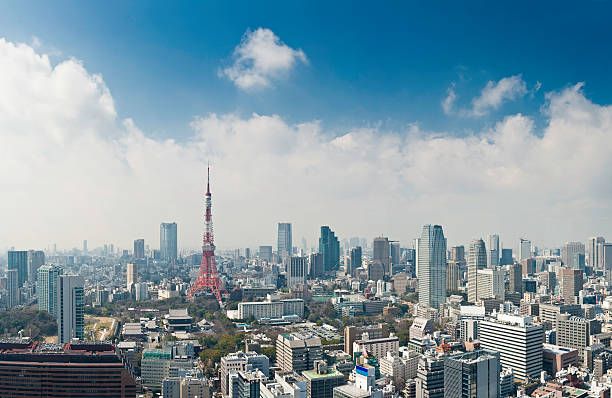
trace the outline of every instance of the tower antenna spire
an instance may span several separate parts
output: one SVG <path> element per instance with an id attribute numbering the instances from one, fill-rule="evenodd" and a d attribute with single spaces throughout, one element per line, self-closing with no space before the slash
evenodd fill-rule
<path id="1" fill-rule="evenodd" d="M 207 171 L 207 194 L 210 194 L 210 162 L 208 162 Z"/>

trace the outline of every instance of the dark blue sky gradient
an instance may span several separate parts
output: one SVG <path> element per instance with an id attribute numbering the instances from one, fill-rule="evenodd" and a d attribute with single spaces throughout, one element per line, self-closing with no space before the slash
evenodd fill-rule
<path id="1" fill-rule="evenodd" d="M 493 124 L 506 114 L 520 112 L 534 116 L 541 126 L 542 117 L 537 115 L 544 101 L 544 93 L 584 80 L 586 96 L 598 104 L 612 103 L 611 5 L 606 1 L 562 2 L 352 2 L 246 2 L 76 1 L 32 2 L 13 1 L 4 3 L 0 18 L 0 35 L 12 41 L 31 42 L 32 35 L 40 38 L 43 52 L 61 51 L 61 55 L 52 57 L 55 63 L 69 56 L 81 59 L 89 72 L 102 74 L 114 97 L 120 117 L 132 117 L 136 124 L 155 137 L 187 138 L 190 133 L 189 123 L 195 116 L 209 113 L 278 114 L 291 123 L 318 120 L 333 133 L 356 127 L 378 125 L 400 131 L 417 122 L 424 130 L 460 132 L 479 129 Z M 241 92 L 230 81 L 218 77 L 218 69 L 231 63 L 231 54 L 246 29 L 269 28 L 289 46 L 303 49 L 309 60 L 308 65 L 298 65 L 285 80 L 277 81 L 272 88 L 249 93 Z M 445 115 L 439 105 L 449 86 L 455 81 L 459 106 L 467 106 L 487 82 L 520 73 L 531 90 L 538 81 L 543 85 L 539 92 L 506 105 L 486 117 L 477 119 Z"/>

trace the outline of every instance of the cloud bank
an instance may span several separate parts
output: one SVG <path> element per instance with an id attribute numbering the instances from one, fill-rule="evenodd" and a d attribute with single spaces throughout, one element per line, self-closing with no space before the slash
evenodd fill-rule
<path id="1" fill-rule="evenodd" d="M 556 244 L 597 234 L 612 236 L 612 156 L 612 107 L 595 104 L 585 97 L 579 84 L 548 94 L 543 110 L 548 121 L 543 130 L 536 130 L 533 120 L 520 114 L 506 116 L 492 128 L 467 136 L 425 131 L 411 125 L 404 131 L 383 131 L 377 128 L 348 128 L 346 133 L 332 136 L 316 120 L 292 125 L 278 115 L 207 114 L 192 120 L 193 136 L 185 142 L 153 139 L 130 119 L 119 121 L 111 93 L 100 75 L 89 73 L 79 60 L 67 59 L 55 65 L 30 46 L 0 40 L 0 184 L 3 193 L 0 197 L 0 247 L 35 248 L 55 243 L 64 248 L 78 247 L 85 238 L 91 247 L 110 242 L 128 249 L 133 239 L 144 237 L 152 247 L 158 247 L 159 222 L 178 221 L 180 247 L 200 246 L 206 162 L 212 163 L 213 214 L 218 247 L 254 247 L 275 242 L 275 224 L 280 221 L 293 221 L 296 243 L 304 236 L 313 246 L 320 225 L 329 225 L 342 237 L 387 235 L 408 246 L 424 223 L 442 223 L 450 244 L 463 243 L 490 233 L 500 233 L 505 247 L 513 247 L 519 236 L 527 236 L 540 245 Z"/>
<path id="2" fill-rule="evenodd" d="M 264 28 L 259 28 L 254 31 L 247 31 L 234 51 L 233 56 L 234 61 L 232 65 L 222 70 L 221 75 L 227 77 L 240 89 L 247 90 L 263 88 L 271 85 L 271 81 L 287 73 L 298 63 L 307 63 L 306 54 L 300 49 L 295 50 L 282 42 L 271 30 Z"/>

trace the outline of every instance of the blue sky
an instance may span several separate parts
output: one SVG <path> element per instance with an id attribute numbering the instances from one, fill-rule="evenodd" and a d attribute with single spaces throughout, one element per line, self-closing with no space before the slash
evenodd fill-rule
<path id="1" fill-rule="evenodd" d="M 5 1 L 0 16 L 0 184 L 10 194 L 0 196 L 0 215 L 5 227 L 0 230 L 0 247 L 40 248 L 54 242 L 71 249 L 87 238 L 92 246 L 113 242 L 128 248 L 135 237 L 157 242 L 160 222 L 178 221 L 181 247 L 199 247 L 201 232 L 201 199 L 207 161 L 213 165 L 214 214 L 218 247 L 253 247 L 274 242 L 276 222 L 294 222 L 293 236 L 315 242 L 321 225 L 330 225 L 341 237 L 386 235 L 408 247 L 425 224 L 442 224 L 450 244 L 468 244 L 470 240 L 498 232 L 507 248 L 526 236 L 542 247 L 599 235 L 612 239 L 612 81 L 610 5 L 609 1 L 559 2 L 317 2 L 257 2 L 66 1 L 42 2 Z M 38 235 L 32 235 L 29 225 L 38 225 Z"/>
<path id="2" fill-rule="evenodd" d="M 195 115 L 211 113 L 277 114 L 294 123 L 319 119 L 329 131 L 342 133 L 345 128 L 378 125 L 399 131 L 411 123 L 418 123 L 424 130 L 451 131 L 477 130 L 498 120 L 501 114 L 521 112 L 536 117 L 545 93 L 582 81 L 586 82 L 585 94 L 597 103 L 611 103 L 611 54 L 607 49 L 611 35 L 610 4 L 605 1 L 565 2 L 390 2 L 381 7 L 372 7 L 373 3 L 345 2 L 206 2 L 116 1 L 94 2 L 68 1 L 31 3 L 14 1 L 4 4 L 0 19 L 0 34 L 10 40 L 30 43 L 33 35 L 38 37 L 47 52 L 61 51 L 61 59 L 71 55 L 82 61 L 89 72 L 102 74 L 114 97 L 120 117 L 130 116 L 153 136 L 183 138 L 189 135 L 189 124 Z M 246 29 L 269 28 L 289 47 L 304 50 L 309 64 L 299 64 L 270 88 L 253 92 L 243 92 L 226 79 L 219 78 L 218 71 L 232 62 L 231 55 Z M 468 103 L 488 81 L 521 74 L 529 90 L 541 81 L 541 90 L 509 103 L 481 118 L 445 115 L 439 105 L 453 82 L 460 102 Z"/>

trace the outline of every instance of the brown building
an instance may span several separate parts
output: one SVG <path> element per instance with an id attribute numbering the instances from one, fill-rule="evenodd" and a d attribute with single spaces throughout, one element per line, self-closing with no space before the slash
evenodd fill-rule
<path id="1" fill-rule="evenodd" d="M 136 387 L 135 382 L 116 353 L 113 345 L 109 343 L 83 341 L 79 343 L 56 344 L 31 342 L 30 339 L 2 339 L 0 343 L 0 396 L 5 397 L 136 397 Z"/>
<path id="2" fill-rule="evenodd" d="M 562 269 L 562 295 L 566 304 L 575 304 L 580 291 L 583 287 L 583 279 L 582 270 L 578 270 Z"/>
<path id="3" fill-rule="evenodd" d="M 346 326 L 344 330 L 344 344 L 345 346 L 344 351 L 352 357 L 353 353 L 353 341 L 362 339 L 363 334 L 367 333 L 369 339 L 376 339 L 386 337 L 389 335 L 388 329 L 381 324 L 375 326 L 374 325 L 370 326 L 359 327 L 353 326 Z"/>
<path id="4" fill-rule="evenodd" d="M 555 345 L 545 344 L 543 346 L 543 370 L 547 371 L 549 375 L 555 376 L 557 372 L 570 366 L 578 364 L 578 350 Z"/>

